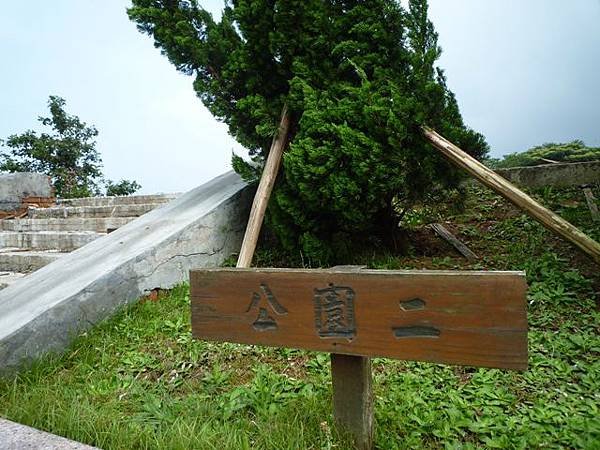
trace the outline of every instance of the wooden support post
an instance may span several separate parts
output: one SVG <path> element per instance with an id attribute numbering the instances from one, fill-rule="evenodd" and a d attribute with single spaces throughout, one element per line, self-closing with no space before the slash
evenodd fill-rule
<path id="1" fill-rule="evenodd" d="M 282 112 L 278 131 L 273 140 L 267 159 L 260 182 L 255 195 L 237 264 L 237 268 L 250 268 L 266 210 L 279 169 L 280 163 L 284 149 L 287 144 L 290 125 L 290 116 L 286 105 L 284 105 Z"/>
<path id="2" fill-rule="evenodd" d="M 590 210 L 593 221 L 600 221 L 600 215 L 596 201 L 592 191 L 589 187 L 584 187 L 583 190 L 586 200 L 588 207 Z"/>
<path id="3" fill-rule="evenodd" d="M 357 449 L 368 450 L 372 449 L 373 429 L 373 407 L 372 388 L 371 359 L 367 357 L 338 354 L 331 354 L 331 366 L 333 390 L 333 413 L 335 422 L 342 428 L 352 435 Z"/>
<path id="4" fill-rule="evenodd" d="M 438 235 L 449 243 L 460 253 L 467 259 L 470 261 L 478 260 L 478 256 L 474 253 L 462 242 L 457 238 L 448 230 L 440 223 L 435 223 L 430 226 Z"/>
<path id="5" fill-rule="evenodd" d="M 577 246 L 597 263 L 600 264 L 600 244 L 554 213 L 541 205 L 508 181 L 470 156 L 455 145 L 428 127 L 422 127 L 422 132 L 432 145 L 453 163 L 465 170 L 475 178 L 507 199 L 520 208 L 547 228 Z"/>

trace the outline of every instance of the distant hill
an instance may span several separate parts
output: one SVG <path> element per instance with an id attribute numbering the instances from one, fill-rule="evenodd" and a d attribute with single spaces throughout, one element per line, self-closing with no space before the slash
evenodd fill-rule
<path id="1" fill-rule="evenodd" d="M 588 147 L 582 140 L 575 140 L 568 143 L 549 143 L 534 147 L 524 152 L 505 155 L 502 159 L 488 159 L 485 164 L 493 168 L 504 168 L 528 166 L 532 166 L 557 162 L 579 162 L 600 160 L 600 147 Z"/>

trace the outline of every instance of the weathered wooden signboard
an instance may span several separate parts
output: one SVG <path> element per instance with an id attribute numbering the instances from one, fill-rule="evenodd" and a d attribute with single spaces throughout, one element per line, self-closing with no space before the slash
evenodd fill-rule
<path id="1" fill-rule="evenodd" d="M 509 369 L 527 369 L 526 283 L 523 272 L 397 271 L 360 271 L 268 269 L 231 269 L 197 269 L 191 272 L 192 326 L 194 337 L 208 340 L 304 349 L 371 357 L 376 356 L 402 359 Z"/>

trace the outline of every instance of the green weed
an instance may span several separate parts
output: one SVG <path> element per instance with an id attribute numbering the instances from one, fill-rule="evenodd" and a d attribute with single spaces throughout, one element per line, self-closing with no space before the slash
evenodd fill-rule
<path id="1" fill-rule="evenodd" d="M 78 338 L 64 355 L 49 355 L 17 375 L 0 380 L 0 416 L 106 449 L 256 449 L 349 449 L 350 439 L 332 425 L 329 354 L 192 340 L 190 327 L 188 286 L 179 286 L 158 301 L 135 304 Z M 465 209 L 451 219 L 458 233 L 483 259 L 472 264 L 451 253 L 416 258 L 416 250 L 403 256 L 390 251 L 365 254 L 352 261 L 383 269 L 422 268 L 520 269 L 528 273 L 529 369 L 524 373 L 377 359 L 373 362 L 377 448 L 387 449 L 424 448 L 472 449 L 479 448 L 600 448 L 600 317 L 595 302 L 599 271 L 575 258 L 568 247 L 554 241 L 547 231 L 527 217 L 512 210 L 487 191 L 476 190 L 467 198 Z M 558 210 L 579 192 L 546 190 L 538 198 Z M 583 202 L 573 209 L 576 224 L 595 233 L 598 228 L 586 214 Z M 261 259 L 279 263 L 285 256 L 263 249 Z M 476 207 L 480 201 L 499 201 L 494 209 Z"/>

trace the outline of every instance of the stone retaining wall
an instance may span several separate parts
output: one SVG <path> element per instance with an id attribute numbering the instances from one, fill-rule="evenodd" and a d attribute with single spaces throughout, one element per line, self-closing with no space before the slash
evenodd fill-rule
<path id="1" fill-rule="evenodd" d="M 600 161 L 592 162 L 570 163 L 546 164 L 537 166 L 525 167 L 519 167 L 507 169 L 497 169 L 496 172 L 509 181 L 521 187 L 534 188 L 542 188 L 546 186 L 561 187 L 575 186 L 596 183 L 600 183 Z"/>
<path id="2" fill-rule="evenodd" d="M 13 216 L 25 211 L 29 205 L 33 205 L 45 207 L 52 205 L 55 201 L 54 194 L 54 190 L 50 179 L 47 175 L 36 173 L 12 173 L 0 174 L 0 218 L 8 216 Z"/>

